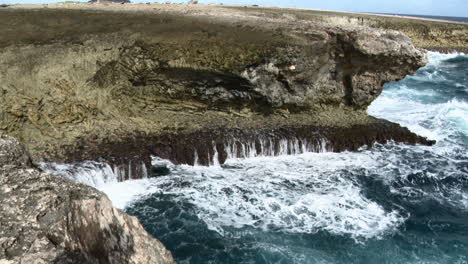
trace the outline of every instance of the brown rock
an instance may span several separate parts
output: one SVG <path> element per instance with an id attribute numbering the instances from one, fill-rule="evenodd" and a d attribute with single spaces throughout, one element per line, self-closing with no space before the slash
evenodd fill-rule
<path id="1" fill-rule="evenodd" d="M 63 7 L 37 10 L 15 8 L 1 9 L 0 22 L 12 30 L 3 33 L 0 42 L 0 123 L 0 131 L 17 137 L 29 147 L 35 160 L 64 161 L 101 158 L 112 159 L 119 155 L 102 151 L 103 146 L 119 145 L 114 150 L 123 155 L 122 160 L 150 160 L 143 154 L 159 152 L 149 148 L 170 137 L 174 143 L 191 141 L 197 133 L 208 136 L 207 142 L 217 141 L 216 130 L 222 133 L 240 130 L 249 131 L 270 130 L 275 133 L 287 128 L 291 136 L 304 127 L 329 139 L 334 132 L 356 126 L 373 128 L 374 122 L 365 112 L 368 105 L 381 93 L 383 83 L 401 79 L 426 63 L 424 51 L 416 48 L 404 34 L 395 31 L 371 28 L 360 18 L 355 24 L 335 19 L 326 20 L 314 13 L 303 10 L 223 7 L 199 5 L 157 5 L 157 10 L 144 5 L 74 5 L 68 9 Z M 181 162 L 193 162 L 193 153 L 183 154 L 176 145 L 164 147 L 165 154 Z M 397 140 L 404 138 L 390 135 L 401 130 L 394 129 L 384 138 Z M 363 141 L 352 136 L 349 141 L 356 145 Z M 36 21 L 42 21 L 47 27 L 36 26 Z M 371 144 L 374 137 L 368 137 L 364 144 Z M 17 17 L 25 18 L 19 23 Z"/>
<path id="2" fill-rule="evenodd" d="M 174 263 L 171 255 L 160 242 L 150 236 L 143 228 L 137 219 L 124 213 L 120 210 L 113 208 L 111 203 L 105 195 L 90 187 L 56 176 L 44 173 L 35 168 L 26 166 L 29 161 L 28 155 L 24 148 L 12 137 L 0 135 L 0 199 L 2 203 L 0 210 L 0 263 L 5 264 L 26 263 L 30 264 L 69 263 L 123 264 L 128 263 L 136 264 L 157 263 Z"/>

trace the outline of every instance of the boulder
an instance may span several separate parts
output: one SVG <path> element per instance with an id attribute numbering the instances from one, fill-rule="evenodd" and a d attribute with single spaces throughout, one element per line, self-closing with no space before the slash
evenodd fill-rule
<path id="1" fill-rule="evenodd" d="M 31 166 L 28 151 L 15 139 L 8 136 L 0 135 L 0 199 L 2 203 L 0 210 L 0 264 L 13 264 L 20 263 L 37 264 L 62 263 L 119 264 L 130 263 L 134 264 L 159 263 L 164 264 L 174 263 L 170 252 L 166 250 L 162 244 L 147 233 L 136 218 L 128 215 L 119 209 L 113 208 L 111 203 L 105 195 L 91 187 L 76 183 L 61 177 L 44 173 Z"/>

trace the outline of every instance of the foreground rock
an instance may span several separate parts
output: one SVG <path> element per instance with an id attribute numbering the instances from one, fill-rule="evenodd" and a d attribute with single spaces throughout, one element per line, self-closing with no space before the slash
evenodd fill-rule
<path id="1" fill-rule="evenodd" d="M 268 147 L 274 154 L 285 150 L 279 142 L 297 140 L 312 142 L 309 149 L 317 149 L 323 141 L 329 142 L 327 148 L 334 151 L 353 150 L 362 145 L 391 140 L 402 142 L 428 144 L 432 143 L 395 124 L 366 116 L 366 107 L 381 93 L 384 82 L 398 80 L 413 72 L 426 63 L 425 53 L 413 45 L 408 37 L 398 31 L 375 29 L 359 25 L 320 20 L 299 10 L 240 8 L 227 8 L 198 5 L 66 5 L 56 4 L 44 9 L 30 9 L 19 6 L 1 10 L 0 20 L 9 30 L 3 33 L 0 42 L 0 131 L 17 137 L 30 148 L 35 160 L 72 161 L 103 158 L 118 166 L 129 168 L 149 159 L 149 153 L 169 158 L 177 163 L 194 163 L 196 159 L 205 165 L 216 156 L 221 163 L 228 153 L 224 146 L 235 138 L 251 145 L 261 145 L 259 139 L 265 137 L 273 142 Z"/>
<path id="2" fill-rule="evenodd" d="M 32 167 L 30 158 L 24 147 L 11 137 L 0 135 L 0 199 L 2 204 L 0 208 L 0 263 L 5 264 L 28 263 L 28 264 L 73 263 L 79 264 L 84 263 L 120 264 L 129 263 L 174 263 L 171 255 L 160 242 L 153 238 L 145 231 L 136 218 L 132 217 L 113 207 L 105 195 L 90 187 L 79 184 L 57 176 L 43 173 Z"/>

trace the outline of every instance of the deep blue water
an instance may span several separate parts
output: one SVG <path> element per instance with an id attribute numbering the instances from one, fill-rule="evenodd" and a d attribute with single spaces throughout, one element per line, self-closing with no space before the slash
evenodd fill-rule
<path id="1" fill-rule="evenodd" d="M 138 217 L 146 229 L 163 243 L 173 254 L 178 263 L 425 263 L 468 263 L 468 57 L 461 54 L 442 54 L 430 52 L 428 65 L 402 81 L 385 84 L 383 93 L 368 109 L 369 114 L 400 123 L 416 133 L 437 140 L 437 145 L 430 147 L 391 143 L 364 148 L 357 152 L 333 153 L 306 153 L 298 155 L 241 159 L 229 159 L 224 166 L 170 166 L 171 174 L 157 178 L 119 183 L 102 181 L 113 172 L 110 167 L 89 165 L 71 169 L 63 164 L 53 168 L 65 175 L 93 185 L 106 192 L 115 205 Z M 70 171 L 79 171 L 78 175 L 70 176 Z"/>
<path id="2" fill-rule="evenodd" d="M 378 145 L 355 153 L 309 153 L 293 156 L 231 160 L 223 167 L 198 168 L 183 166 L 173 168 L 172 174 L 154 181 L 150 193 L 135 200 L 126 208 L 127 212 L 138 217 L 148 231 L 163 242 L 173 253 L 179 263 L 468 263 L 468 56 L 430 53 L 430 64 L 402 81 L 387 84 L 382 94 L 369 109 L 370 114 L 398 122 L 423 135 L 439 141 L 434 147 L 412 146 L 397 144 Z"/>

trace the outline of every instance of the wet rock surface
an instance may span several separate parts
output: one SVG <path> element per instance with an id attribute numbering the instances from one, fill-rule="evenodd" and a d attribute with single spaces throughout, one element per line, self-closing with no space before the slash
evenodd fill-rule
<path id="1" fill-rule="evenodd" d="M 390 140 L 412 144 L 432 145 L 436 142 L 419 136 L 399 125 L 382 119 L 370 118 L 369 123 L 362 125 L 357 124 L 348 127 L 318 126 L 305 125 L 249 129 L 222 128 L 204 129 L 199 131 L 161 134 L 143 134 L 108 142 L 90 142 L 81 145 L 91 146 L 77 151 L 71 146 L 64 146 L 63 150 L 68 158 L 64 162 L 91 159 L 104 161 L 124 172 L 125 178 L 120 180 L 141 178 L 143 174 L 152 177 L 163 175 L 166 171 L 164 166 L 152 166 L 151 156 L 155 156 L 169 160 L 175 164 L 204 165 L 223 164 L 227 158 L 246 158 L 252 155 L 275 156 L 279 155 L 329 151 L 333 152 L 354 151 L 365 145 L 369 146 L 376 142 L 385 143 Z M 141 164 L 142 160 L 148 173 L 141 173 L 142 168 Z"/>
<path id="2" fill-rule="evenodd" d="M 78 264 L 87 263 L 174 263 L 171 255 L 160 242 L 150 236 L 143 228 L 137 219 L 126 214 L 120 210 L 113 208 L 111 203 L 105 195 L 90 187 L 76 183 L 61 177 L 44 173 L 30 165 L 29 155 L 25 149 L 16 139 L 0 134 L 0 199 L 2 203 L 0 210 L 0 263 L 5 264 L 28 263 L 34 264 L 65 263 L 74 263 Z"/>

